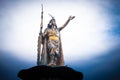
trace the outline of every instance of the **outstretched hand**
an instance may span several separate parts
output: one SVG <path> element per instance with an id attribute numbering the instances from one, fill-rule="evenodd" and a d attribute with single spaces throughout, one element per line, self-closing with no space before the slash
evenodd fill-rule
<path id="1" fill-rule="evenodd" d="M 75 16 L 69 16 L 69 20 L 71 20 L 75 18 Z"/>

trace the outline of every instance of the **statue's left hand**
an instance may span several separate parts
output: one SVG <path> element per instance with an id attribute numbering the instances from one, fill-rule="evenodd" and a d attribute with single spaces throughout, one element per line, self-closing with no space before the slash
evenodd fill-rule
<path id="1" fill-rule="evenodd" d="M 71 20 L 75 18 L 75 16 L 69 16 L 69 20 Z"/>

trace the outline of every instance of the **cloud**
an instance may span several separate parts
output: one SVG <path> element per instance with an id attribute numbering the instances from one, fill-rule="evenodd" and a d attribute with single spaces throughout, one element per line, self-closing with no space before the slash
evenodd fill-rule
<path id="1" fill-rule="evenodd" d="M 71 61 L 89 59 L 96 56 L 101 55 L 106 52 L 110 50 L 116 45 L 118 41 L 114 40 L 117 39 L 114 35 L 109 34 L 109 30 L 113 30 L 113 26 L 111 23 L 111 18 L 109 18 L 110 15 L 105 10 L 105 6 L 102 6 L 102 2 L 98 1 L 99 2 L 82 1 L 72 2 L 74 1 L 66 2 L 68 1 L 58 3 L 57 1 L 49 2 L 43 1 L 44 5 L 44 29 L 46 28 L 47 24 L 51 18 L 48 15 L 49 13 L 55 16 L 56 22 L 57 20 L 58 27 L 62 25 L 67 19 L 69 15 L 75 15 L 76 17 L 75 19 L 71 21 L 63 31 L 61 31 L 63 47 L 64 53 L 65 61 Z M 6 6 L 5 11 L 7 11 L 7 14 L 2 14 L 3 18 L 1 19 L 3 23 L 2 22 L 1 27 L 6 31 L 2 33 L 2 45 L 1 49 L 9 51 L 15 53 L 11 55 L 14 55 L 20 59 L 23 58 L 24 60 L 31 61 L 36 61 L 37 49 L 37 41 L 39 32 L 40 16 L 40 11 L 41 7 L 39 2 L 29 2 L 25 3 L 27 2 L 11 3 L 15 5 L 11 7 L 10 6 Z M 105 1 L 104 5 L 110 5 L 108 4 L 110 3 Z M 4 12 L 4 11 L 5 10 L 1 11 Z"/>

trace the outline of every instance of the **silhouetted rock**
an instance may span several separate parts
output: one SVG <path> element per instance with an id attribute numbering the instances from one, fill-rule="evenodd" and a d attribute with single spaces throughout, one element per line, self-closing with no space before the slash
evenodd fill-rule
<path id="1" fill-rule="evenodd" d="M 46 66 L 42 65 L 40 66 L 36 66 L 29 69 L 23 70 L 22 70 L 18 73 L 18 77 L 22 79 L 23 80 L 50 80 L 48 79 L 53 80 L 82 80 L 83 76 L 84 75 L 80 72 L 78 72 L 69 67 L 65 66 L 57 66 L 51 67 L 53 66 Z"/>

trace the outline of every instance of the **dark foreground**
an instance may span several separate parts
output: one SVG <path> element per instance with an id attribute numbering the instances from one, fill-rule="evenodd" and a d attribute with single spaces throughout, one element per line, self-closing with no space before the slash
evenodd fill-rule
<path id="1" fill-rule="evenodd" d="M 37 66 L 27 69 L 22 70 L 18 73 L 18 77 L 23 80 L 82 80 L 83 78 L 83 74 L 80 72 L 76 71 L 69 67 L 65 66 L 53 66 L 55 67 L 40 65 L 42 66 Z"/>

